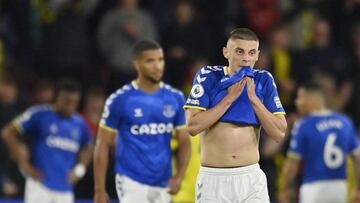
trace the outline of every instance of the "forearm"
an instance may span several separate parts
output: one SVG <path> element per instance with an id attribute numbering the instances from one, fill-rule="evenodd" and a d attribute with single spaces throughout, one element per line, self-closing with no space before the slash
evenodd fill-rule
<path id="1" fill-rule="evenodd" d="M 9 124 L 2 129 L 1 134 L 4 141 L 12 157 L 17 163 L 27 161 L 29 160 L 26 160 L 30 157 L 24 156 L 24 150 L 27 150 L 26 146 L 21 142 L 17 139 L 17 135 L 18 135 L 15 127 L 13 124 Z"/>
<path id="2" fill-rule="evenodd" d="M 296 175 L 297 176 L 299 168 L 299 162 L 296 160 L 294 160 L 287 158 L 285 161 L 283 169 L 281 174 L 283 182 L 282 186 L 281 184 L 280 186 L 280 190 L 283 190 L 291 188 L 295 179 Z"/>
<path id="3" fill-rule="evenodd" d="M 222 101 L 212 108 L 205 111 L 202 111 L 193 116 L 189 119 L 188 126 L 188 130 L 190 134 L 192 136 L 196 135 L 214 125 L 228 109 L 231 105 L 232 103 L 226 96 Z"/>
<path id="4" fill-rule="evenodd" d="M 72 173 L 76 178 L 77 179 L 72 181 L 76 182 L 79 179 L 83 178 L 85 176 L 87 169 L 87 167 L 91 161 L 92 153 L 92 145 L 89 144 L 81 149 L 79 156 L 78 162 L 74 167 L 72 171 Z"/>
<path id="5" fill-rule="evenodd" d="M 354 162 L 353 166 L 354 164 L 354 169 L 356 181 L 356 186 L 358 191 L 360 191 L 360 151 L 358 150 L 355 155 L 352 156 Z"/>
<path id="6" fill-rule="evenodd" d="M 275 115 L 268 111 L 261 101 L 256 97 L 251 99 L 251 102 L 255 112 L 260 121 L 261 125 L 268 135 L 277 142 L 280 142 L 285 136 L 285 134 L 287 126 L 286 120 L 279 117 Z"/>
<path id="7" fill-rule="evenodd" d="M 109 146 L 102 144 L 98 142 L 95 147 L 94 154 L 94 170 L 95 192 L 100 191 L 105 191 L 106 178 L 106 174 L 107 170 L 108 162 Z"/>
<path id="8" fill-rule="evenodd" d="M 78 161 L 79 163 L 84 165 L 87 166 L 90 164 L 92 158 L 93 146 L 94 145 L 90 144 L 89 145 L 83 148 L 80 153 L 79 157 L 79 161 Z"/>
<path id="9" fill-rule="evenodd" d="M 179 150 L 177 155 L 178 165 L 177 169 L 176 176 L 183 178 L 185 173 L 190 159 L 191 149 L 190 142 L 188 138 L 187 141 L 181 141 L 179 144 Z"/>

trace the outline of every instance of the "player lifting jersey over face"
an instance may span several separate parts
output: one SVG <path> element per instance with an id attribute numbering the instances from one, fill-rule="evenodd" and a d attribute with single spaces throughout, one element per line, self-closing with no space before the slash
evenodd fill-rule
<path id="1" fill-rule="evenodd" d="M 269 202 L 266 183 L 266 177 L 257 164 L 259 160 L 258 139 L 258 127 L 262 126 L 268 136 L 279 142 L 284 137 L 286 128 L 285 112 L 279 99 L 275 83 L 271 74 L 267 71 L 254 68 L 259 54 L 259 41 L 255 33 L 246 28 L 238 28 L 231 32 L 226 45 L 223 49 L 223 55 L 228 61 L 228 66 L 203 66 L 195 76 L 192 89 L 184 107 L 187 111 L 188 128 L 191 135 L 201 134 L 201 162 L 202 166 L 197 181 L 197 202 L 211 201 L 218 202 L 232 202 L 236 201 L 257 202 Z"/>

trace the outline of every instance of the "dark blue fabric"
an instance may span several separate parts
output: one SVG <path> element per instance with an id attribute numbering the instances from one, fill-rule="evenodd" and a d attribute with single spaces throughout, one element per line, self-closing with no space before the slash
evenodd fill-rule
<path id="1" fill-rule="evenodd" d="M 244 67 L 238 72 L 231 76 L 227 75 L 226 67 L 222 66 L 203 66 L 197 73 L 194 79 L 192 90 L 186 102 L 185 109 L 189 108 L 202 109 L 204 110 L 212 108 L 222 101 L 224 97 L 228 94 L 227 88 L 247 76 L 253 78 L 255 85 L 255 91 L 257 96 L 267 109 L 272 113 L 285 113 L 278 95 L 276 85 L 272 76 L 268 71 L 264 70 L 254 69 L 250 67 Z M 227 122 L 245 125 L 260 125 L 259 119 L 257 117 L 249 99 L 247 91 L 247 86 L 245 85 L 243 92 L 233 103 L 230 107 L 220 119 L 221 122 Z"/>
<path id="2" fill-rule="evenodd" d="M 220 119 L 220 121 L 225 122 L 229 122 L 242 124 L 259 125 L 259 122 L 257 118 L 253 108 L 248 97 L 247 90 L 246 84 L 242 93 L 234 102 L 226 112 Z M 238 72 L 233 75 L 227 80 L 221 83 L 222 90 L 214 97 L 215 103 L 220 102 L 227 94 L 227 88 L 243 79 L 245 77 L 249 77 L 254 78 L 254 70 L 249 66 L 244 67 Z"/>
<path id="3" fill-rule="evenodd" d="M 249 66 L 245 66 L 247 67 L 244 67 L 238 72 L 233 75 L 227 80 L 222 83 L 222 87 L 225 88 L 227 88 L 234 84 L 238 82 L 245 77 L 249 77 L 254 78 L 254 74 L 253 69 Z"/>

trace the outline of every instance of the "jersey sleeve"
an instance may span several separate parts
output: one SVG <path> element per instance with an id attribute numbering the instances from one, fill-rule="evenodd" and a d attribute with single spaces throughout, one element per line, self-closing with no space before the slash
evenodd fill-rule
<path id="1" fill-rule="evenodd" d="M 184 109 L 193 108 L 193 109 L 206 110 L 209 106 L 209 90 L 211 82 L 210 83 L 211 75 L 211 71 L 206 69 L 204 67 L 200 70 L 199 70 L 194 79 L 192 88 L 184 106 Z"/>
<path id="2" fill-rule="evenodd" d="M 267 109 L 274 114 L 280 114 L 285 115 L 285 111 L 282 105 L 278 94 L 276 85 L 272 75 L 268 72 L 267 71 L 267 75 L 265 83 L 265 91 L 264 104 Z"/>
<path id="3" fill-rule="evenodd" d="M 36 123 L 38 122 L 40 114 L 39 108 L 35 107 L 32 107 L 27 110 L 14 119 L 13 124 L 16 128 L 20 134 L 26 135 L 30 134 L 29 132 L 33 131 L 36 127 Z"/>
<path id="4" fill-rule="evenodd" d="M 360 148 L 360 141 L 356 131 L 356 129 L 353 123 L 350 120 L 350 125 L 349 129 L 350 137 L 347 152 L 348 150 L 348 153 L 354 154 L 358 152 L 359 152 Z"/>
<path id="5" fill-rule="evenodd" d="M 303 126 L 301 121 L 299 121 L 295 123 L 291 133 L 291 138 L 289 148 L 287 152 L 287 156 L 291 158 L 298 159 L 302 159 L 303 156 L 305 151 L 304 148 L 305 148 L 304 144 L 305 134 Z"/>
<path id="6" fill-rule="evenodd" d="M 82 137 L 81 144 L 82 146 L 91 144 L 92 142 L 92 138 L 93 136 L 89 127 L 88 124 L 87 125 L 85 121 L 83 122 Z"/>
<path id="7" fill-rule="evenodd" d="M 116 94 L 112 94 L 106 101 L 103 112 L 102 117 L 100 121 L 100 127 L 113 132 L 117 132 L 117 128 L 120 121 L 120 115 L 119 108 L 117 107 L 122 106 L 118 104 L 119 102 L 119 98 Z"/>
<path id="8" fill-rule="evenodd" d="M 183 94 L 182 93 L 175 96 L 177 96 L 177 101 L 179 105 L 180 109 L 179 107 L 175 115 L 175 117 L 174 124 L 176 129 L 180 129 L 184 127 L 185 127 L 186 122 L 185 113 L 184 109 L 182 107 L 184 106 L 185 102 L 185 98 Z"/>

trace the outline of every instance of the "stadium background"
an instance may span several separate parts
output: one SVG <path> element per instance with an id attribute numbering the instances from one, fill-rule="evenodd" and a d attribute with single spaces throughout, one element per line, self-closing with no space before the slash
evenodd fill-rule
<path id="1" fill-rule="evenodd" d="M 52 100 L 55 81 L 62 76 L 73 76 L 81 82 L 83 89 L 83 99 L 79 110 L 86 119 L 94 133 L 94 140 L 98 120 L 106 97 L 113 91 L 135 77 L 135 72 L 131 65 L 131 46 L 140 38 L 152 38 L 160 41 L 164 48 L 167 62 L 164 80 L 188 94 L 194 73 L 203 65 L 221 65 L 226 63 L 221 53 L 222 47 L 226 41 L 226 33 L 236 27 L 249 27 L 257 33 L 260 39 L 260 58 L 256 67 L 269 70 L 274 76 L 278 86 L 281 99 L 287 112 L 289 130 L 298 116 L 294 108 L 293 102 L 298 85 L 312 78 L 322 83 L 326 90 L 328 104 L 331 108 L 348 114 L 354 121 L 360 133 L 360 0 L 167 0 L 0 0 L 0 128 L 30 105 L 50 102 Z M 276 144 L 262 136 L 260 146 L 262 158 L 260 163 L 268 178 L 271 199 L 276 203 L 276 189 L 281 187 L 280 170 L 287 146 L 287 140 L 280 144 Z M 24 180 L 8 154 L 2 141 L 0 141 L 0 202 L 21 201 Z M 86 176 L 76 187 L 76 198 L 89 202 L 93 195 L 92 166 Z M 190 168 L 186 177 L 194 180 L 199 166 L 199 138 L 192 138 L 193 155 Z M 177 203 L 191 201 L 194 185 L 190 182 L 184 184 L 180 196 L 174 199 Z M 112 198 L 116 199 L 112 168 L 108 168 L 108 190 Z M 177 143 L 173 143 L 175 154 Z"/>

